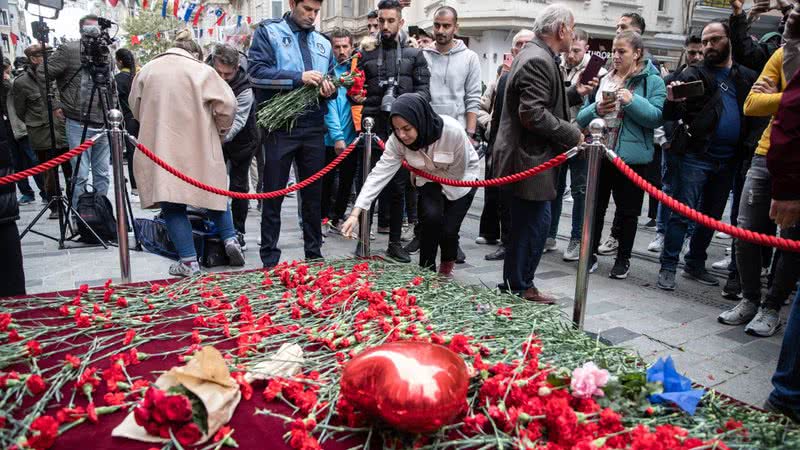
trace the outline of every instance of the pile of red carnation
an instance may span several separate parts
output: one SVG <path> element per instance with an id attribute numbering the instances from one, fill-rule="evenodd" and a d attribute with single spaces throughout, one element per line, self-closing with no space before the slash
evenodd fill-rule
<path id="1" fill-rule="evenodd" d="M 182 446 L 192 445 L 202 437 L 201 421 L 193 409 L 192 403 L 187 395 L 182 393 L 168 393 L 152 386 L 146 391 L 143 401 L 134 410 L 134 416 L 136 423 L 144 428 L 151 435 L 169 439 L 171 433 Z"/>

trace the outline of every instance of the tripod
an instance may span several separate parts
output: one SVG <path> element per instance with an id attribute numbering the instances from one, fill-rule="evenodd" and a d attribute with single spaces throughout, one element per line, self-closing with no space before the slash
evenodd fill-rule
<path id="1" fill-rule="evenodd" d="M 83 117 L 88 118 L 90 115 L 93 102 L 96 94 L 103 118 L 104 130 L 110 147 L 112 140 L 112 128 L 109 120 L 108 113 L 109 109 L 113 107 L 112 102 L 112 98 L 109 92 L 109 87 L 114 87 L 114 79 L 110 75 L 110 68 L 108 64 L 99 64 L 93 61 L 88 64 L 90 73 L 92 77 L 93 85 L 87 106 L 87 110 Z M 142 251 L 142 247 L 136 227 L 129 195 L 126 184 L 122 183 L 124 206 L 126 212 L 125 217 L 128 230 L 132 229 L 134 233 L 135 244 L 134 249 L 138 251 Z M 88 119 L 83 126 L 81 141 L 85 141 L 88 132 L 89 124 Z M 82 159 L 83 154 L 77 156 L 75 169 L 75 173 L 78 173 Z M 72 182 L 69 198 L 74 198 L 75 192 L 76 182 Z M 117 164 L 123 164 L 119 160 Z M 96 238 L 96 234 L 92 231 Z"/>
<path id="2" fill-rule="evenodd" d="M 60 250 L 66 248 L 65 241 L 73 241 L 77 235 L 69 219 L 70 213 L 75 213 L 75 217 L 87 227 L 102 246 L 107 249 L 106 245 L 71 206 L 70 197 L 62 194 L 59 176 L 59 166 L 55 166 L 53 174 L 55 186 L 55 191 L 49 199 L 47 204 L 40 211 L 20 235 L 20 240 L 29 232 L 56 241 Z M 55 153 L 56 146 L 55 127 L 53 115 L 53 93 L 50 87 L 47 46 L 49 30 L 43 17 L 39 15 L 38 39 L 42 48 L 44 71 L 45 92 L 50 136 L 51 153 Z M 59 236 L 55 237 L 33 229 L 46 212 L 54 208 L 57 213 L 59 222 Z M 66 236 L 69 229 L 70 237 Z M 66 186 L 69 190 L 69 181 Z M 64 176 L 66 181 L 66 172 Z"/>

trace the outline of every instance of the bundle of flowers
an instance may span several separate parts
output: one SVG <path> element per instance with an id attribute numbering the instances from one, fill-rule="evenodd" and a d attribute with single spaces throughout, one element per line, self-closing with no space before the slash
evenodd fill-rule
<path id="1" fill-rule="evenodd" d="M 205 407 L 197 396 L 182 386 L 175 387 L 166 392 L 151 385 L 146 392 L 143 400 L 139 406 L 134 409 L 135 422 L 146 430 L 149 434 L 163 438 L 175 437 L 181 445 L 186 446 L 196 443 L 207 429 L 207 415 Z"/>
<path id="2" fill-rule="evenodd" d="M 323 263 L 287 263 L 268 271 L 206 275 L 181 281 L 140 286 L 83 287 L 68 297 L 34 297 L 0 303 L 0 448 L 78 448 L 86 431 L 96 440 L 104 439 L 89 427 L 107 421 L 118 424 L 126 411 L 133 411 L 142 425 L 170 438 L 163 448 L 185 448 L 176 435 L 188 425 L 184 399 L 177 399 L 169 415 L 166 403 L 175 393 L 150 388 L 156 377 L 177 364 L 191 362 L 203 345 L 219 349 L 243 398 L 228 424 L 214 433 L 211 449 L 238 443 L 243 448 L 254 448 L 282 436 L 263 436 L 265 429 L 283 428 L 285 444 L 295 449 L 367 447 L 376 443 L 395 448 L 646 449 L 800 448 L 800 431 L 779 418 L 732 403 L 708 390 L 691 416 L 668 399 L 669 386 L 649 376 L 642 361 L 624 349 L 606 346 L 570 326 L 557 308 L 533 305 L 504 294 L 444 281 L 415 267 L 374 260 L 342 260 Z M 404 434 L 357 409 L 340 395 L 339 383 L 344 365 L 366 349 L 394 341 L 416 341 L 444 346 L 463 357 L 472 370 L 464 415 L 430 435 Z M 304 355 L 297 375 L 255 379 L 247 376 L 285 344 L 300 346 Z M 649 400 L 658 396 L 667 400 L 655 405 Z"/>

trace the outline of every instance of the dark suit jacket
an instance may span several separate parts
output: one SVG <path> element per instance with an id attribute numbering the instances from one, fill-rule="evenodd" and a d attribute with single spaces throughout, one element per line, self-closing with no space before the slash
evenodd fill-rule
<path id="1" fill-rule="evenodd" d="M 521 172 L 540 164 L 575 146 L 580 139 L 581 131 L 576 125 L 570 123 L 568 108 L 570 104 L 580 102 L 580 96 L 572 89 L 568 97 L 562 74 L 554 52 L 538 38 L 532 41 L 516 57 L 510 71 L 504 99 L 504 104 L 493 152 L 495 175 L 499 177 Z M 512 194 L 524 200 L 543 201 L 555 199 L 558 170 L 549 170 L 509 186 Z"/>

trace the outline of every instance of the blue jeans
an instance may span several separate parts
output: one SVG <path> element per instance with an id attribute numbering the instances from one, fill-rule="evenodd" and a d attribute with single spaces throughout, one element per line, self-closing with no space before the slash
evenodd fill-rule
<path id="1" fill-rule="evenodd" d="M 774 388 L 769 397 L 769 401 L 780 408 L 793 411 L 795 415 L 800 416 L 800 291 L 795 298 L 788 317 L 776 370 L 772 378 Z"/>
<path id="2" fill-rule="evenodd" d="M 520 293 L 534 287 L 533 279 L 543 253 L 551 218 L 550 201 L 529 201 L 504 193 L 511 215 L 511 224 L 508 242 L 505 244 L 506 252 L 503 269 L 503 284 L 509 289 L 514 292 Z"/>
<path id="3" fill-rule="evenodd" d="M 15 141 L 10 145 L 12 161 L 15 171 L 18 172 L 31 168 L 39 164 L 38 158 L 30 146 L 28 137 L 27 135 Z M 36 196 L 30 185 L 28 177 L 16 183 L 19 190 L 22 195 L 28 195 L 34 197 Z M 43 175 L 40 174 L 33 177 L 43 199 L 47 198 L 46 196 Z"/>
<path id="4" fill-rule="evenodd" d="M 583 156 L 570 158 L 565 165 L 560 170 L 559 178 L 557 186 L 557 197 L 551 204 L 551 222 L 548 237 L 555 238 L 557 234 L 562 208 L 563 198 L 566 186 L 567 168 L 569 168 L 571 193 L 573 199 L 572 212 L 572 218 L 571 239 L 580 241 L 582 229 L 586 188 L 587 162 Z"/>
<path id="5" fill-rule="evenodd" d="M 673 151 L 664 150 L 662 153 L 661 167 L 662 183 L 662 191 L 666 194 L 672 196 L 674 195 L 672 184 L 673 182 L 674 174 L 677 169 L 676 165 L 680 160 L 680 155 L 675 155 Z M 657 223 L 656 230 L 658 234 L 665 234 L 666 230 L 672 211 L 662 203 L 659 203 L 657 214 Z M 696 227 L 695 222 L 690 222 L 687 232 L 687 236 L 692 236 Z"/>
<path id="6" fill-rule="evenodd" d="M 735 167 L 734 160 L 716 160 L 712 158 L 687 154 L 679 158 L 672 182 L 675 198 L 689 207 L 718 220 L 722 217 L 731 188 Z M 689 228 L 690 220 L 678 214 L 671 214 L 666 229 L 664 247 L 660 260 L 662 270 L 676 272 L 681 249 Z M 691 236 L 689 250 L 685 258 L 686 269 L 690 271 L 701 271 L 705 269 L 706 251 L 713 237 L 713 229 L 697 226 Z"/>
<path id="7" fill-rule="evenodd" d="M 78 199 L 86 190 L 89 178 L 90 168 L 92 175 L 92 181 L 91 185 L 94 191 L 103 195 L 107 195 L 110 182 L 110 149 L 106 134 L 103 133 L 93 146 L 81 155 L 80 167 L 75 171 L 78 157 L 72 159 L 74 188 L 72 200 L 72 206 L 77 209 Z M 75 120 L 66 118 L 66 130 L 68 145 L 71 149 L 76 147 L 82 143 L 83 129 L 83 124 Z M 102 129 L 89 126 L 87 130 L 86 139 L 102 131 Z"/>
<path id="8" fill-rule="evenodd" d="M 175 246 L 181 260 L 197 259 L 191 224 L 187 216 L 186 209 L 187 205 L 165 202 L 161 202 L 160 206 L 165 223 L 171 240 Z M 225 211 L 205 210 L 208 217 L 216 225 L 219 235 L 223 241 L 236 237 L 230 206 L 230 201 Z"/>

